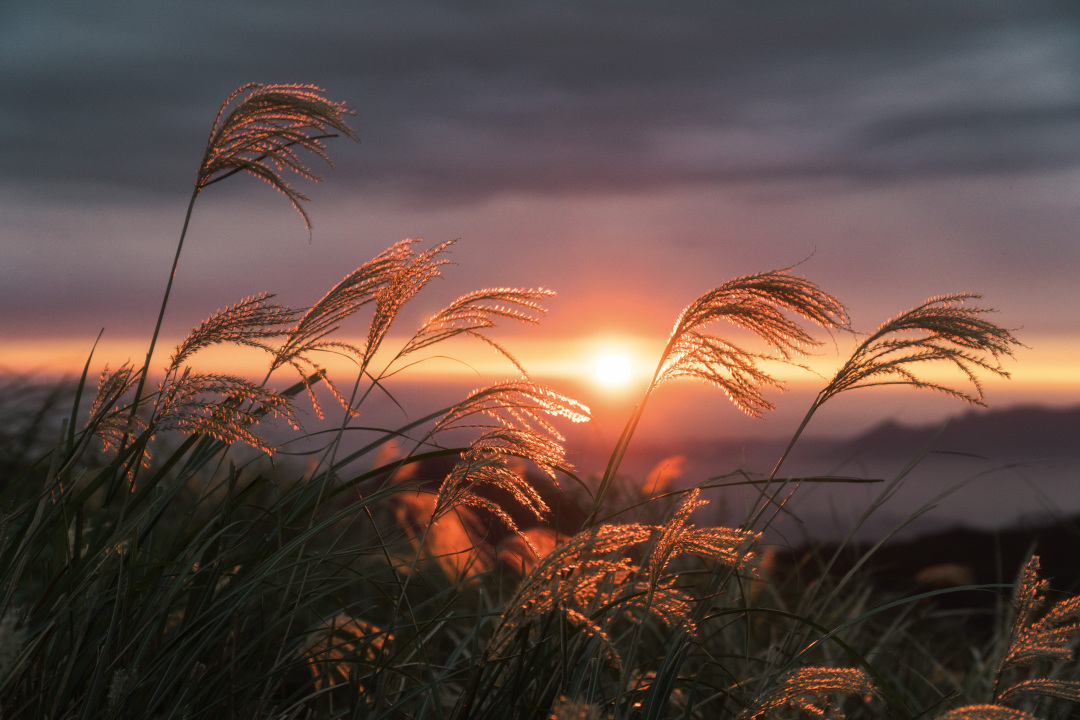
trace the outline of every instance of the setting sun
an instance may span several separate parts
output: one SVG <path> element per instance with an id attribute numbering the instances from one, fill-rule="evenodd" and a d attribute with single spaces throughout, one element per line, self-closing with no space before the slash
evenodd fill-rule
<path id="1" fill-rule="evenodd" d="M 629 361 L 625 356 L 615 353 L 603 355 L 597 362 L 594 369 L 595 377 L 601 382 L 607 384 L 620 384 L 626 382 L 630 377 L 632 369 Z"/>

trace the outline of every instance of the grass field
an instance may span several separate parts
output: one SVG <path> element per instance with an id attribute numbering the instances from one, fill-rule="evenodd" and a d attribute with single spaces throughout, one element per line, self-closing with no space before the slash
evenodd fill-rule
<path id="1" fill-rule="evenodd" d="M 418 408 L 404 427 L 383 427 L 358 411 L 420 352 L 452 338 L 470 337 L 517 361 L 489 332 L 500 324 L 539 322 L 549 290 L 494 287 L 462 295 L 395 348 L 384 347 L 400 309 L 442 272 L 450 246 L 401 241 L 355 270 L 308 308 L 284 307 L 268 293 L 240 300 L 204 320 L 161 362 L 154 354 L 187 227 L 185 223 L 145 362 L 106 367 L 93 391 L 86 371 L 73 386 L 53 389 L 16 381 L 6 387 L 0 506 L 0 706 L 3 718 L 387 717 L 444 718 L 763 718 L 816 717 L 997 718 L 1067 717 L 1080 692 L 1072 657 L 1080 600 L 1051 593 L 1032 557 L 1013 585 L 974 586 L 944 568 L 923 590 L 883 588 L 865 578 L 877 547 L 810 547 L 794 563 L 759 546 L 760 536 L 802 484 L 836 478 L 786 478 L 783 464 L 818 409 L 841 392 L 892 384 L 946 393 L 969 403 L 982 403 L 979 376 L 999 374 L 1018 342 L 966 293 L 940 296 L 897 315 L 866 336 L 821 390 L 774 467 L 723 480 L 733 488 L 750 488 L 756 500 L 737 527 L 698 527 L 691 516 L 703 503 L 697 489 L 653 494 L 631 489 L 619 469 L 651 396 L 681 377 L 703 380 L 751 416 L 770 411 L 768 361 L 793 362 L 818 343 L 816 329 L 849 332 L 846 309 L 836 298 L 789 268 L 728 280 L 689 303 L 677 319 L 651 381 L 602 468 L 576 470 L 567 464 L 559 425 L 589 420 L 587 407 L 527 377 L 491 384 L 446 407 Z M 346 109 L 308 86 L 248 86 L 227 100 L 214 123 L 188 209 L 189 218 L 202 191 L 234 174 L 253 174 L 283 192 L 307 221 L 304 198 L 287 180 L 288 171 L 313 179 L 298 150 L 326 158 L 323 139 L 350 133 Z M 207 346 L 253 347 L 267 354 L 264 381 L 192 369 L 189 360 Z M 260 432 L 267 423 L 297 425 L 301 403 L 341 423 L 308 439 L 307 456 L 283 458 Z M 346 355 L 356 364 L 353 378 L 330 377 L 318 362 L 325 352 Z M 739 347 L 718 333 L 733 326 L 758 336 L 756 350 Z M 948 385 L 921 373 L 928 365 L 954 367 L 959 381 Z M 995 592 L 993 603 L 938 603 L 938 599 Z M 352 343 L 340 328 L 358 322 L 365 340 Z M 884 503 L 902 476 L 884 486 Z"/>

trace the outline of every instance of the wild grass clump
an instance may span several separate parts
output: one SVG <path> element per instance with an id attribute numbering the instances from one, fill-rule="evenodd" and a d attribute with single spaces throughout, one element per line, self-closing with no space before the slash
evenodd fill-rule
<path id="1" fill-rule="evenodd" d="M 996 647 L 972 649 L 970 668 L 948 663 L 922 645 L 929 593 L 877 601 L 867 585 L 827 574 L 837 557 L 823 557 L 813 584 L 779 571 L 760 534 L 797 484 L 777 474 L 755 482 L 759 502 L 740 527 L 697 527 L 692 514 L 704 505 L 698 488 L 658 496 L 636 522 L 618 521 L 618 470 L 651 395 L 672 379 L 691 376 L 718 388 L 750 416 L 773 408 L 764 391 L 781 386 L 764 361 L 791 362 L 820 343 L 807 326 L 849 332 L 847 311 L 837 299 L 789 268 L 727 281 L 689 304 L 679 316 L 650 383 L 599 477 L 580 479 L 566 461 L 559 423 L 587 421 L 588 408 L 534 380 L 491 332 L 506 322 L 537 323 L 550 290 L 495 287 L 465 294 L 434 315 L 396 348 L 388 347 L 402 308 L 442 271 L 449 242 L 429 247 L 405 239 L 360 266 L 307 308 L 286 307 L 266 293 L 236 301 L 195 326 L 150 382 L 154 352 L 194 201 L 208 186 L 237 173 L 253 174 L 283 193 L 311 226 L 302 195 L 287 182 L 285 170 L 313 180 L 298 151 L 327 159 L 323 139 L 350 135 L 346 108 L 309 86 L 251 85 L 229 98 L 213 123 L 145 362 L 106 367 L 86 408 L 87 370 L 69 395 L 73 405 L 45 447 L 37 445 L 54 399 L 20 428 L 3 430 L 4 473 L 0 490 L 0 707 L 5 718 L 429 718 L 714 718 L 858 717 L 1043 718 L 1080 699 L 1071 650 L 1077 635 L 1078 600 L 1051 600 L 1034 558 L 1018 582 L 1015 619 Z M 948 295 L 906 311 L 864 339 L 816 398 L 787 451 L 823 402 L 851 389 L 887 383 L 937 390 L 970 402 L 982 402 L 979 373 L 1007 374 L 999 363 L 1019 343 L 960 295 Z M 448 407 L 432 408 L 401 427 L 359 426 L 357 416 L 367 399 L 425 350 L 454 337 L 472 337 L 500 352 L 521 377 L 489 384 Z M 263 429 L 273 421 L 299 428 L 299 406 L 306 402 L 322 417 L 321 391 L 342 408 L 339 429 L 319 436 L 304 468 L 283 460 Z M 191 359 L 214 344 L 265 352 L 267 371 L 261 381 L 193 369 Z M 928 363 L 952 365 L 975 390 L 925 379 L 918 371 Z M 331 378 L 321 361 L 327 352 L 353 360 L 354 378 Z M 764 349 L 735 345 L 720 332 L 723 322 L 753 333 Z M 577 491 L 581 507 L 555 516 Z"/>

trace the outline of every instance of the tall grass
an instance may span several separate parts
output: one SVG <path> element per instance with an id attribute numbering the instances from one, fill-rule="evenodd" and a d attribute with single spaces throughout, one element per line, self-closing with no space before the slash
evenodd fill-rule
<path id="1" fill-rule="evenodd" d="M 103 370 L 92 402 L 84 409 L 85 369 L 63 423 L 44 449 L 13 433 L 0 496 L 0 706 L 3 718 L 299 718 L 316 717 L 515 718 L 1046 717 L 1080 698 L 1070 647 L 1080 630 L 1077 599 L 1049 601 L 1034 558 L 1018 581 L 1015 619 L 994 648 L 971 648 L 970 664 L 924 650 L 927 594 L 877 601 L 857 582 L 824 574 L 810 588 L 775 570 L 759 536 L 798 483 L 778 471 L 816 409 L 841 392 L 882 382 L 941 391 L 970 402 L 982 402 L 977 373 L 1007 374 L 999 363 L 1019 343 L 960 295 L 943 296 L 900 315 L 863 340 L 817 397 L 770 477 L 754 482 L 759 502 L 740 527 L 696 527 L 691 517 L 704 503 L 697 488 L 655 499 L 634 522 L 618 522 L 618 470 L 651 395 L 672 379 L 691 376 L 717 387 L 749 415 L 772 409 L 763 391 L 782 384 L 766 371 L 766 360 L 792 361 L 819 342 L 802 323 L 848 331 L 847 311 L 836 298 L 787 269 L 727 281 L 690 303 L 678 319 L 643 398 L 630 417 L 602 476 L 580 478 L 566 461 L 558 423 L 587 421 L 588 408 L 534 381 L 490 332 L 503 322 L 537 323 L 550 290 L 499 287 L 467 293 L 433 316 L 396 349 L 385 347 L 400 309 L 441 273 L 449 243 L 427 248 L 405 239 L 357 268 L 307 308 L 286 308 L 266 293 L 238 301 L 199 323 L 175 349 L 147 392 L 156 344 L 195 200 L 209 185 L 238 173 L 254 174 L 284 194 L 310 224 L 301 195 L 282 174 L 286 168 L 311 179 L 296 150 L 323 157 L 330 130 L 350 137 L 345 108 L 306 86 L 247 86 L 228 99 L 214 121 L 145 361 Z M 490 345 L 522 373 L 395 428 L 359 424 L 364 402 L 422 351 L 462 335 Z M 270 422 L 298 425 L 298 404 L 309 401 L 321 416 L 327 393 L 341 407 L 341 424 L 310 451 L 306 467 L 283 461 L 262 429 Z M 262 382 L 192 369 L 190 359 L 211 345 L 245 346 L 266 352 L 267 372 Z M 973 389 L 926 380 L 918 372 L 926 363 L 952 364 Z M 722 322 L 753 332 L 767 349 L 745 350 L 718 334 Z M 356 364 L 352 379 L 331 378 L 319 360 L 327 352 L 347 356 Z M 347 339 L 344 323 L 367 321 L 362 342 Z M 553 503 L 580 505 L 553 522 Z"/>

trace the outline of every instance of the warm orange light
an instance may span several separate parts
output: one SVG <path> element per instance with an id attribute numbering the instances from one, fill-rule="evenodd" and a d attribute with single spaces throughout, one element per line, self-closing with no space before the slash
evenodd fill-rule
<path id="1" fill-rule="evenodd" d="M 631 377 L 632 369 L 630 362 L 624 355 L 616 353 L 609 353 L 599 358 L 596 363 L 594 371 L 596 378 L 602 383 L 615 385 L 624 383 Z"/>

